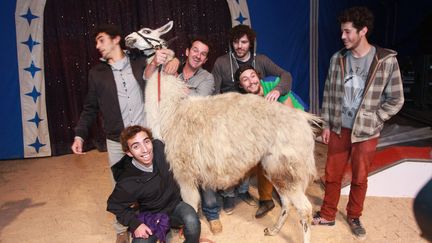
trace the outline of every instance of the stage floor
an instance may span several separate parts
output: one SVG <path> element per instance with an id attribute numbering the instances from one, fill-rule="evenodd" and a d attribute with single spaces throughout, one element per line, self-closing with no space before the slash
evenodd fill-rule
<path id="1" fill-rule="evenodd" d="M 115 242 L 115 236 L 112 226 L 113 216 L 106 211 L 106 200 L 112 187 L 106 154 L 93 150 L 82 156 L 74 155 L 35 159 L 0 161 L 0 242 L 10 243 L 19 242 L 90 242 Z M 413 199 L 405 198 L 393 198 L 367 197 L 362 221 L 367 231 L 367 238 L 365 242 L 427 242 L 419 236 L 419 229 L 415 221 L 412 208 Z M 221 220 L 224 228 L 222 233 L 215 236 L 210 233 L 207 221 L 202 218 L 202 237 L 217 242 L 301 242 L 301 230 L 297 213 L 292 208 L 287 221 L 282 230 L 277 236 L 267 237 L 263 235 L 264 228 L 274 223 L 281 208 L 276 208 L 263 218 L 258 220 L 254 218 L 255 208 L 240 202 L 232 215 L 221 214 Z M 350 242 L 355 241 L 345 221 L 347 197 L 341 196 L 335 227 L 312 226 L 312 242 Z M 319 183 L 315 182 L 311 184 L 306 192 L 316 211 L 322 202 L 323 192 Z M 317 143 L 316 155 L 319 177 L 323 174 L 326 155 L 326 145 Z M 257 197 L 256 187 L 251 187 L 251 193 Z M 175 234 L 172 242 L 181 242 Z"/>

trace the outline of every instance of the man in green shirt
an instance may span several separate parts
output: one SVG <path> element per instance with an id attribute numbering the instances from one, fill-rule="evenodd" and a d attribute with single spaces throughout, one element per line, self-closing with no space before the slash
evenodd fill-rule
<path id="1" fill-rule="evenodd" d="M 245 65 L 238 69 L 235 74 L 235 86 L 241 91 L 245 93 L 257 94 L 264 97 L 276 87 L 280 81 L 280 77 L 271 77 L 261 80 L 260 75 L 251 65 Z M 275 205 L 272 199 L 273 184 L 264 176 L 264 173 L 261 164 L 257 168 L 257 184 L 259 196 L 259 207 L 255 215 L 256 218 L 260 218 L 266 215 L 269 211 L 273 209 Z M 301 102 L 296 97 L 291 91 L 285 95 L 279 96 L 277 101 L 289 107 L 304 110 L 304 107 Z"/>

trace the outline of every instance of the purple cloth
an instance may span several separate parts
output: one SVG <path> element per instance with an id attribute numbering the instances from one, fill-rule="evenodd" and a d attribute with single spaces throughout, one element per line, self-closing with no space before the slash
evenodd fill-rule
<path id="1" fill-rule="evenodd" d="M 170 227 L 168 214 L 160 213 L 142 212 L 137 215 L 137 219 L 151 229 L 152 233 L 162 242 L 166 242 L 166 236 Z M 134 234 L 133 237 L 135 238 Z"/>

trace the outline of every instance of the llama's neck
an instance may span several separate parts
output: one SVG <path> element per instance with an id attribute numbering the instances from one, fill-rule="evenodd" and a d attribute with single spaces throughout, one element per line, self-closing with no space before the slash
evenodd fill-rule
<path id="1" fill-rule="evenodd" d="M 175 112 L 183 99 L 187 97 L 186 90 L 186 85 L 181 81 L 172 75 L 167 75 L 162 72 L 160 76 L 160 81 L 158 81 L 158 74 L 156 71 L 147 82 L 145 94 L 145 105 L 147 124 L 151 129 L 155 138 L 163 139 L 164 129 L 168 123 L 170 123 L 174 116 Z M 160 82 L 160 94 L 158 90 L 158 82 Z"/>

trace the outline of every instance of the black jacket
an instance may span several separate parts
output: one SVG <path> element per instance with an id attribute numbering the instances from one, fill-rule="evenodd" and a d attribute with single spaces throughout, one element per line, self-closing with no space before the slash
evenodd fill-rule
<path id="1" fill-rule="evenodd" d="M 135 213 L 135 209 L 131 208 L 134 203 L 138 203 L 140 212 L 165 213 L 169 216 L 177 205 L 181 200 L 179 187 L 173 176 L 173 172 L 169 170 L 169 165 L 166 160 L 164 152 L 164 144 L 158 140 L 153 140 L 153 173 L 144 172 L 136 168 L 132 163 L 132 158 L 126 155 L 117 163 L 111 167 L 115 179 L 117 183 L 107 202 L 107 211 L 115 214 L 118 221 L 122 224 L 130 227 L 133 232 L 141 223 L 136 218 Z"/>
<path id="2" fill-rule="evenodd" d="M 88 93 L 79 120 L 75 129 L 75 135 L 85 139 L 88 137 L 88 131 L 100 110 L 103 117 L 103 122 L 104 130 L 108 139 L 113 140 L 118 142 L 120 133 L 124 128 L 117 92 L 113 71 L 108 63 L 102 62 L 91 68 L 89 72 L 88 83 Z M 145 82 L 143 78 L 144 70 L 146 66 L 146 57 L 130 57 L 130 63 L 134 76 L 142 90 L 144 95 Z"/>

